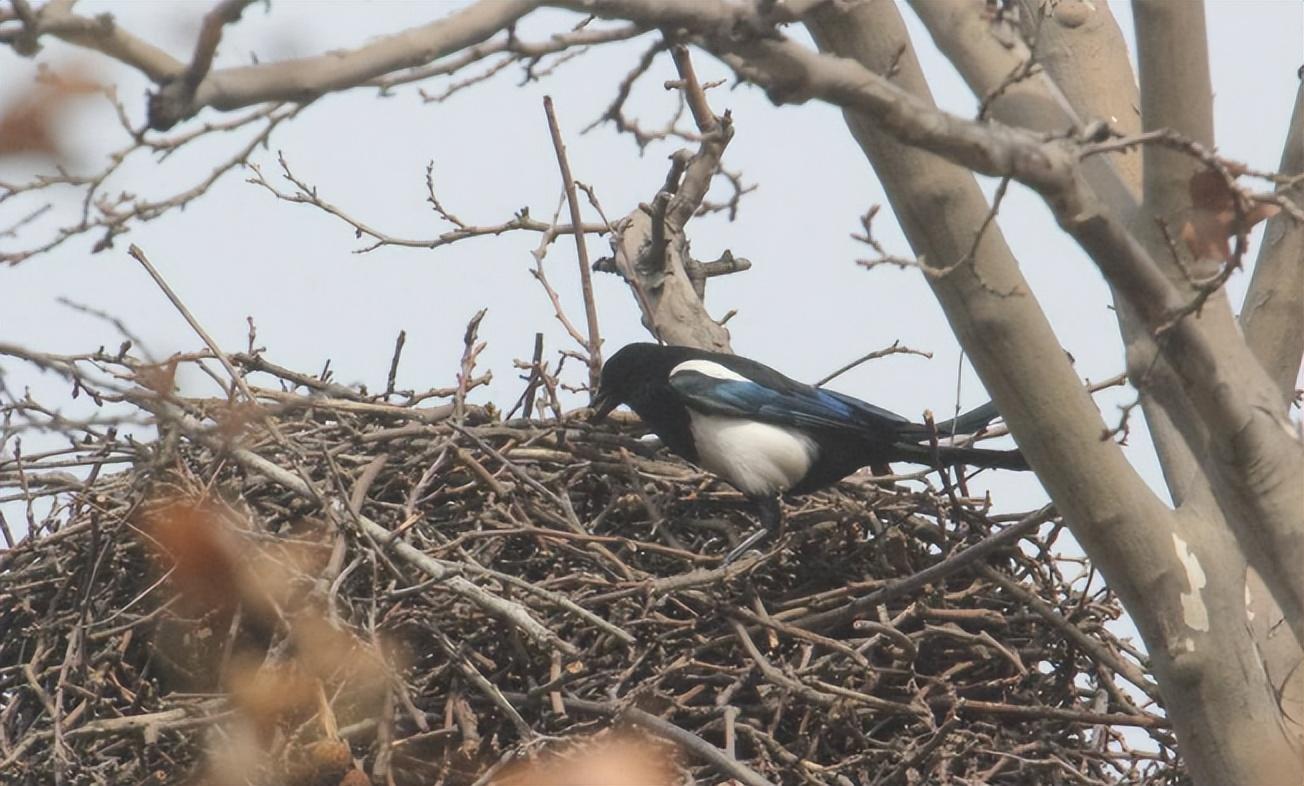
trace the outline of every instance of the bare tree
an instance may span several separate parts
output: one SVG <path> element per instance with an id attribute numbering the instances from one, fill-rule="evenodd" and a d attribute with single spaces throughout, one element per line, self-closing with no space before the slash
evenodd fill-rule
<path id="1" fill-rule="evenodd" d="M 442 19 L 341 52 L 233 68 L 211 67 L 225 25 L 235 23 L 249 2 L 224 0 L 207 15 L 190 62 L 180 62 L 106 18 L 78 16 L 72 2 L 13 0 L 0 17 L 0 41 L 29 56 L 51 37 L 106 54 L 142 71 L 155 83 L 146 122 L 111 167 L 136 150 L 168 150 L 202 134 L 254 128 L 249 142 L 202 183 L 156 203 L 117 202 L 101 194 L 105 177 L 58 175 L 4 187 L 0 201 L 62 183 L 85 188 L 87 210 L 60 231 L 0 258 L 18 263 L 81 233 L 102 233 L 102 246 L 132 225 L 190 201 L 305 105 L 334 92 L 364 86 L 383 90 L 492 63 L 493 69 L 639 37 L 651 45 L 637 70 L 620 83 L 607 119 L 643 140 L 650 133 L 675 134 L 697 146 L 674 159 L 665 186 L 646 203 L 610 220 L 589 190 L 600 220 L 587 224 L 558 139 L 571 224 L 519 216 L 499 226 L 473 227 L 444 212 L 431 182 L 430 201 L 456 228 L 438 239 L 394 238 L 331 205 L 282 162 L 287 188 L 255 176 L 280 197 L 332 212 L 375 243 L 430 247 L 509 230 L 540 232 L 540 257 L 557 235 L 610 232 L 614 254 L 595 266 L 624 277 L 651 333 L 668 342 L 728 349 L 729 333 L 702 306 L 706 278 L 746 268 L 745 259 L 695 260 L 686 241 L 690 218 L 715 207 L 703 201 L 733 130 L 730 118 L 713 114 L 688 59 L 688 47 L 715 57 L 782 106 L 817 101 L 837 106 L 885 189 L 916 255 L 918 265 L 1020 446 L 1074 534 L 1140 629 L 1189 769 L 1199 784 L 1292 783 L 1304 767 L 1304 442 L 1289 415 L 1304 349 L 1304 89 L 1299 93 L 1279 172 L 1252 172 L 1215 152 L 1204 8 L 1186 0 L 1135 0 L 1139 74 L 1132 73 L 1122 35 L 1106 3 L 1028 0 L 909 0 L 912 8 L 982 103 L 976 119 L 951 115 L 935 107 L 896 2 L 882 0 L 482 0 Z M 1130 378 L 1155 444 L 1173 505 L 1155 495 L 1127 462 L 1066 356 L 1001 233 L 998 210 L 979 190 L 975 173 L 1025 184 L 1043 198 L 1062 229 L 1078 243 L 1111 287 Z M 648 133 L 622 113 L 630 86 L 664 50 L 673 54 L 693 128 Z M 591 18 L 540 41 L 522 41 L 513 26 L 543 6 L 570 10 Z M 1246 299 L 1237 317 L 1222 285 L 1243 263 L 1251 225 L 1269 219 Z M 584 331 L 562 318 L 593 371 L 601 360 L 591 297 Z M 205 107 L 233 113 L 231 120 L 199 127 L 192 118 Z M 796 42 L 784 26 L 804 24 L 819 48 Z M 1267 186 L 1257 192 L 1241 182 L 1247 176 Z"/>

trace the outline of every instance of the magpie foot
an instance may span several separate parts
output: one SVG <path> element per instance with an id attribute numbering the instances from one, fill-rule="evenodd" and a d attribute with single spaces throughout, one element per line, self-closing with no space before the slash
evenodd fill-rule
<path id="1" fill-rule="evenodd" d="M 778 495 L 754 498 L 754 502 L 757 507 L 761 526 L 750 534 L 740 543 L 727 554 L 722 564 L 726 566 L 732 563 L 771 534 L 783 535 L 785 526 Z"/>
<path id="2" fill-rule="evenodd" d="M 720 567 L 726 567 L 732 564 L 753 548 L 766 539 L 771 533 L 770 529 L 763 527 L 752 532 L 745 538 L 725 556 Z"/>

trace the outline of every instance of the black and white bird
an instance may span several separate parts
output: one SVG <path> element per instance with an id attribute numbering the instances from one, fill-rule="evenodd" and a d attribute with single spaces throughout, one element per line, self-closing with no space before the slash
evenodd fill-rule
<path id="1" fill-rule="evenodd" d="M 905 461 L 937 467 L 959 465 L 1025 470 L 1029 468 L 1019 451 L 929 444 L 934 429 L 853 397 L 798 382 L 769 367 L 744 357 L 680 346 L 634 343 L 621 348 L 606 361 L 593 405 L 598 420 L 622 403 L 628 405 L 670 450 L 729 482 L 757 503 L 764 531 L 776 529 L 780 521 L 779 496 L 786 493 L 801 494 L 824 488 L 863 467 Z M 935 426 L 937 435 L 970 434 L 986 426 L 998 413 L 990 403 Z"/>

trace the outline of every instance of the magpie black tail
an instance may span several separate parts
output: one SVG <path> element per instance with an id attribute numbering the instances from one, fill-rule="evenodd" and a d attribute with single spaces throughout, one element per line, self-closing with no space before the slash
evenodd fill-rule
<path id="1" fill-rule="evenodd" d="M 994 402 L 990 401 L 967 412 L 961 414 L 954 418 L 937 424 L 937 429 L 940 434 L 969 434 L 977 432 L 985 428 L 994 420 L 1001 416 Z"/>
<path id="2" fill-rule="evenodd" d="M 962 465 L 1013 470 L 1030 470 L 1029 465 L 1019 450 L 1002 450 L 942 445 L 936 446 L 908 443 L 899 443 L 895 445 L 900 460 L 929 465 L 936 467 Z"/>
<path id="3" fill-rule="evenodd" d="M 983 429 L 1000 416 L 994 402 L 990 401 L 950 419 L 935 424 L 936 433 L 943 437 L 961 434 L 973 434 Z M 912 424 L 903 431 L 903 435 L 911 439 L 929 439 L 932 435 L 933 429 L 923 424 Z"/>

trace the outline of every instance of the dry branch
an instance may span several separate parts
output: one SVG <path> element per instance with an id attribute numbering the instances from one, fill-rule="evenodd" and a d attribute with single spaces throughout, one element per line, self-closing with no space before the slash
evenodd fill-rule
<path id="1" fill-rule="evenodd" d="M 585 310 L 587 331 L 586 344 L 588 359 L 590 391 L 597 392 L 602 364 L 601 342 L 586 241 L 582 233 L 572 233 L 575 239 L 581 289 Z M 563 140 L 551 96 L 544 96 L 544 106 L 551 138 L 558 162 L 573 227 L 582 226 L 582 219 L 575 181 L 572 175 Z"/>
<path id="2" fill-rule="evenodd" d="M 644 325 L 659 339 L 669 344 L 693 346 L 719 351 L 730 351 L 729 332 L 707 313 L 704 302 L 706 278 L 749 269 L 750 261 L 734 257 L 727 249 L 718 261 L 703 263 L 691 257 L 685 229 L 688 221 L 700 210 L 715 174 L 721 170 L 721 158 L 733 132 L 729 114 L 718 119 L 710 110 L 685 48 L 679 45 L 671 48 L 680 77 L 676 87 L 683 91 L 701 135 L 699 149 L 694 155 L 683 149 L 671 156 L 671 168 L 665 183 L 649 205 L 641 205 L 617 223 L 612 241 L 613 259 L 599 262 L 599 269 L 619 274 L 629 285 L 642 312 Z"/>

